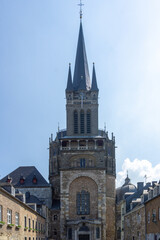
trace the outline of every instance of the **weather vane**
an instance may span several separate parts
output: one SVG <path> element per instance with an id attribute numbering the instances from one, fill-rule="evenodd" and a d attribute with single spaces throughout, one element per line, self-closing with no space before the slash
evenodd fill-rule
<path id="1" fill-rule="evenodd" d="M 84 6 L 84 3 L 83 5 L 82 0 L 80 0 L 80 4 L 77 5 L 80 6 L 80 19 L 82 19 L 83 12 L 82 11 L 82 6 Z"/>

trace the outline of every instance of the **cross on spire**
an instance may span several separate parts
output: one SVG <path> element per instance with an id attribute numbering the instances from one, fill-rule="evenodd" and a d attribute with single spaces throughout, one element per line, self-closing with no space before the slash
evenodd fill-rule
<path id="1" fill-rule="evenodd" d="M 83 12 L 82 11 L 82 6 L 84 6 L 84 3 L 83 5 L 82 0 L 80 0 L 80 4 L 77 5 L 80 6 L 80 19 L 82 19 Z"/>

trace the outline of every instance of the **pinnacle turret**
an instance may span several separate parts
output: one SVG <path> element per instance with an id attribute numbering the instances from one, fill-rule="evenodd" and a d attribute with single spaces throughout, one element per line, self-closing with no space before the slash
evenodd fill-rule
<path id="1" fill-rule="evenodd" d="M 72 91 L 73 89 L 72 77 L 71 72 L 71 64 L 69 64 L 68 78 L 66 91 Z"/>
<path id="2" fill-rule="evenodd" d="M 99 91 L 97 84 L 96 74 L 95 69 L 95 65 L 93 62 L 93 67 L 92 80 L 92 85 L 91 90 L 94 91 Z"/>

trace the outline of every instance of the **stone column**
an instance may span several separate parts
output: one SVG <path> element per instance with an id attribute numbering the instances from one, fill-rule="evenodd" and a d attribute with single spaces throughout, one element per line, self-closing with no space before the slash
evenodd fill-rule
<path id="1" fill-rule="evenodd" d="M 60 140 L 61 143 L 60 150 L 62 150 L 62 140 Z"/>
<path id="2" fill-rule="evenodd" d="M 69 150 L 71 150 L 71 140 L 69 140 Z"/>
<path id="3" fill-rule="evenodd" d="M 103 148 L 105 151 L 105 140 L 103 138 Z"/>
<path id="4" fill-rule="evenodd" d="M 78 146 L 78 151 L 79 149 L 79 140 L 77 140 Z"/>
<path id="5" fill-rule="evenodd" d="M 88 149 L 88 140 L 86 140 L 86 149 Z"/>
<path id="6" fill-rule="evenodd" d="M 97 140 L 93 140 L 95 141 L 95 149 L 97 149 Z"/>

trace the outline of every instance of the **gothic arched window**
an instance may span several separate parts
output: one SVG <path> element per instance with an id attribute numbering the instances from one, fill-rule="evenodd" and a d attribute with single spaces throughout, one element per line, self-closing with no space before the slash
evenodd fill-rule
<path id="1" fill-rule="evenodd" d="M 83 134 L 84 134 L 84 113 L 83 109 L 80 113 L 80 133 Z"/>
<path id="2" fill-rule="evenodd" d="M 77 215 L 88 215 L 90 212 L 90 193 L 84 190 L 81 190 L 83 191 L 77 193 Z"/>
<path id="3" fill-rule="evenodd" d="M 74 114 L 74 133 L 77 134 L 78 132 L 78 113 L 75 109 Z"/>
<path id="4" fill-rule="evenodd" d="M 91 113 L 89 109 L 87 112 L 87 133 L 91 133 Z"/>

